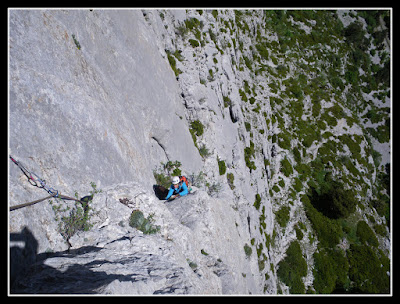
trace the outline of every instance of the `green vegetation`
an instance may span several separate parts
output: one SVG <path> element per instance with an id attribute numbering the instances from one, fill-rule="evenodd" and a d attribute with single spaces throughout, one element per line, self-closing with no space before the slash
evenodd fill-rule
<path id="1" fill-rule="evenodd" d="M 226 166 L 225 161 L 221 160 L 218 157 L 217 162 L 218 160 L 219 173 L 220 175 L 224 175 L 226 172 Z"/>
<path id="2" fill-rule="evenodd" d="M 316 209 L 310 202 L 307 196 L 303 197 L 303 202 L 306 212 L 307 216 L 310 221 L 315 232 L 318 237 L 319 245 L 322 248 L 334 248 L 340 241 L 343 236 L 343 232 L 338 221 L 329 218 L 325 216 Z"/>
<path id="3" fill-rule="evenodd" d="M 275 213 L 276 219 L 276 220 L 281 227 L 284 228 L 286 227 L 290 217 L 289 212 L 290 214 L 290 207 L 288 206 L 283 206 Z"/>
<path id="4" fill-rule="evenodd" d="M 311 188 L 311 195 L 309 196 L 311 204 L 320 212 L 325 216 L 331 219 L 335 219 L 348 217 L 352 213 L 354 212 L 358 201 L 356 200 L 354 192 L 351 190 L 344 190 L 344 185 L 340 182 L 332 180 L 328 175 L 319 186 L 319 189 Z"/>
<path id="5" fill-rule="evenodd" d="M 194 271 L 196 271 L 198 266 L 196 263 L 188 259 L 187 260 L 188 264 L 190 268 Z"/>
<path id="6" fill-rule="evenodd" d="M 194 48 L 199 46 L 200 45 L 198 41 L 194 39 L 189 39 L 189 43 L 190 43 L 193 48 L 194 46 Z"/>
<path id="7" fill-rule="evenodd" d="M 293 169 L 290 163 L 286 157 L 281 161 L 281 172 L 287 177 L 288 177 L 293 173 Z"/>
<path id="8" fill-rule="evenodd" d="M 172 162 L 173 161 L 169 161 L 166 163 L 161 162 L 160 166 L 154 170 L 153 171 L 153 175 L 155 179 L 157 185 L 163 186 L 167 189 L 170 187 L 172 178 L 174 176 L 180 176 L 181 174 L 181 170 L 180 168 L 182 164 L 178 161 Z"/>
<path id="9" fill-rule="evenodd" d="M 191 122 L 190 127 L 191 133 L 193 133 L 197 136 L 201 136 L 204 132 L 204 125 L 198 120 L 194 120 L 196 121 Z"/>
<path id="10" fill-rule="evenodd" d="M 390 196 L 389 198 L 390 190 L 390 166 L 388 163 L 385 167 L 385 171 L 379 173 L 377 181 L 377 199 L 371 200 L 371 205 L 377 212 L 381 216 L 385 217 L 387 227 L 390 227 Z"/>
<path id="11" fill-rule="evenodd" d="M 235 189 L 234 182 L 234 174 L 232 173 L 227 173 L 227 178 L 228 184 L 232 191 L 233 190 Z"/>
<path id="12" fill-rule="evenodd" d="M 250 147 L 246 147 L 244 150 L 245 160 L 246 165 L 250 170 L 251 173 L 251 170 L 256 170 L 255 162 L 250 159 L 255 157 L 255 151 L 254 144 L 251 140 L 250 142 Z"/>
<path id="13" fill-rule="evenodd" d="M 205 145 L 204 143 L 199 149 L 199 152 L 203 159 L 204 158 L 208 158 L 206 157 L 210 156 L 210 154 L 209 150 Z"/>
<path id="14" fill-rule="evenodd" d="M 74 40 L 75 45 L 79 51 L 81 48 L 81 46 L 79 42 L 76 38 L 74 34 L 72 34 L 73 42 Z"/>
<path id="15" fill-rule="evenodd" d="M 260 194 L 257 193 L 255 196 L 255 201 L 253 205 L 258 211 L 261 203 L 261 198 Z"/>
<path id="16" fill-rule="evenodd" d="M 67 242 L 77 231 L 88 231 L 93 225 L 90 221 L 92 214 L 92 209 L 90 203 L 93 199 L 94 195 L 101 192 L 101 190 L 98 190 L 96 185 L 93 181 L 90 184 L 92 188 L 90 195 L 80 198 L 78 193 L 75 191 L 75 198 L 81 200 L 83 202 L 76 201 L 72 209 L 68 206 L 63 209 L 60 199 L 58 199 L 54 202 L 50 199 L 50 203 L 55 214 L 55 218 L 58 223 L 58 229 L 60 233 Z"/>
<path id="17" fill-rule="evenodd" d="M 289 288 L 291 294 L 298 294 L 305 293 L 305 287 L 303 282 L 302 277 L 306 276 L 307 272 L 307 264 L 304 258 L 298 241 L 293 241 L 290 245 L 286 252 L 286 256 L 278 265 L 278 269 L 277 274 L 280 280 L 286 284 Z"/>
<path id="18" fill-rule="evenodd" d="M 347 252 L 349 264 L 349 277 L 353 283 L 352 292 L 363 293 L 390 293 L 390 285 L 388 273 L 390 260 L 381 252 L 377 254 L 372 248 L 365 245 L 352 244 Z"/>
<path id="19" fill-rule="evenodd" d="M 389 293 L 389 278 L 388 274 L 390 261 L 381 251 L 376 249 L 379 243 L 375 234 L 366 222 L 362 220 L 355 222 L 357 216 L 353 216 L 357 203 L 352 190 L 345 190 L 342 184 L 327 177 L 321 180 L 321 184 L 317 190 L 312 188 L 311 194 L 302 198 L 306 213 L 318 238 L 320 250 L 314 253 L 315 264 L 314 275 L 314 288 L 317 293 Z M 350 244 L 350 248 L 346 253 L 336 247 L 344 237 Z"/>
<path id="20" fill-rule="evenodd" d="M 176 67 L 176 61 L 173 55 L 170 51 L 166 50 L 165 49 L 167 56 L 168 60 L 172 69 L 173 70 L 176 77 L 178 77 L 182 72 L 181 70 Z"/>
<path id="21" fill-rule="evenodd" d="M 252 253 L 252 248 L 246 243 L 244 246 L 244 251 L 246 255 L 246 257 L 249 257 Z"/>
<path id="22" fill-rule="evenodd" d="M 328 294 L 333 292 L 336 290 L 348 291 L 350 282 L 347 276 L 349 268 L 349 264 L 342 250 L 334 249 L 326 249 L 318 252 L 315 252 L 313 257 L 314 259 L 315 267 L 313 271 L 314 278 L 314 282 L 313 286 L 316 292 L 320 294 Z"/>
<path id="23" fill-rule="evenodd" d="M 390 33 L 390 10 L 349 10 L 350 25 L 344 27 L 336 10 L 234 10 L 234 18 L 230 18 L 231 12 L 212 10 L 213 19 L 207 31 L 202 32 L 203 24 L 193 17 L 184 22 L 183 35 L 190 33 L 189 42 L 194 48 L 210 41 L 221 54 L 239 50 L 240 56 L 231 59 L 232 66 L 244 75 L 239 91 L 239 100 L 244 119 L 240 124 L 250 138 L 250 144 L 244 148 L 244 160 L 251 173 L 257 169 L 256 163 L 264 159 L 264 166 L 258 170 L 269 182 L 269 193 L 275 204 L 275 229 L 284 234 L 290 220 L 291 208 L 295 216 L 299 211 L 296 202 L 300 198 L 312 230 L 308 232 L 303 222 L 294 223 L 297 240 L 318 244 L 314 256 L 314 282 L 306 292 L 326 293 L 384 293 L 389 291 L 389 261 L 379 249 L 380 236 L 387 237 L 387 229 L 390 225 L 390 168 L 379 165 L 383 156 L 373 149 L 373 138 L 382 144 L 390 141 L 391 109 L 385 106 L 390 95 L 390 79 L 391 55 L 386 46 Z M 291 244 L 287 256 L 279 265 L 278 276 L 290 289 L 291 294 L 306 291 L 301 279 L 305 274 L 302 268 L 288 271 L 291 260 L 295 259 L 302 265 L 301 247 Z M 261 192 L 256 194 L 253 205 L 260 212 L 259 231 L 265 238 L 265 243 L 253 239 L 251 245 L 256 246 L 260 272 L 267 266 L 262 250 L 273 246 L 277 232 L 266 234 L 265 207 L 261 205 Z M 208 68 L 208 81 L 218 80 L 220 59 L 216 52 L 211 59 L 215 65 Z M 261 143 L 266 140 L 273 144 L 270 153 L 266 154 Z M 218 159 L 219 174 L 226 174 L 225 162 Z M 233 104 L 228 96 L 222 96 L 224 109 Z M 233 190 L 233 174 L 227 173 L 227 182 Z M 191 132 L 195 144 L 199 135 L 191 124 Z M 366 259 L 371 265 L 363 265 L 363 256 L 369 254 Z M 258 21 L 250 23 L 250 17 Z"/>
<path id="24" fill-rule="evenodd" d="M 370 246 L 377 247 L 379 244 L 377 238 L 375 234 L 365 221 L 359 221 L 357 224 L 357 236 L 362 244 L 369 244 Z"/>
<path id="25" fill-rule="evenodd" d="M 366 48 L 368 43 L 366 38 L 365 37 L 365 33 L 362 26 L 361 22 L 356 21 L 356 22 L 351 23 L 344 31 L 344 35 L 347 41 L 353 44 L 354 47 L 359 47 Z"/>
<path id="26" fill-rule="evenodd" d="M 160 226 L 154 226 L 153 223 L 153 215 L 151 215 L 147 218 L 144 217 L 143 213 L 139 210 L 133 210 L 130 216 L 129 221 L 129 225 L 132 227 L 137 229 L 141 231 L 145 234 L 152 234 L 156 233 L 160 230 Z"/>
<path id="27" fill-rule="evenodd" d="M 230 96 L 223 96 L 224 106 L 225 108 L 231 106 L 232 104 L 232 102 L 230 98 L 228 97 Z"/>
<path id="28" fill-rule="evenodd" d="M 265 44 L 264 44 L 261 43 L 256 45 L 256 48 L 260 55 L 262 59 L 268 60 L 269 56 L 269 54 L 268 49 L 267 49 Z"/>
<path id="29" fill-rule="evenodd" d="M 200 21 L 196 18 L 192 18 L 188 19 L 185 19 L 184 22 L 187 29 L 190 30 L 197 29 L 195 28 L 200 27 Z"/>
<path id="30" fill-rule="evenodd" d="M 194 120 L 196 121 L 191 122 L 189 130 L 192 136 L 193 141 L 196 147 L 198 148 L 197 141 L 197 137 L 199 137 L 203 135 L 204 131 L 204 125 L 198 120 Z M 202 153 L 205 155 L 207 154 L 208 150 L 204 150 L 204 148 L 202 152 L 200 152 L 199 150 L 200 155 Z"/>
<path id="31" fill-rule="evenodd" d="M 380 251 L 375 251 L 371 248 L 365 245 L 351 244 L 349 249 L 345 253 L 339 249 L 325 249 L 318 252 L 314 253 L 315 267 L 313 271 L 314 277 L 314 287 L 317 293 L 389 293 L 389 276 L 385 273 L 389 271 L 390 260 Z"/>
<path id="32" fill-rule="evenodd" d="M 72 209 L 67 216 L 62 216 L 61 221 L 59 225 L 59 229 L 62 236 L 67 240 L 74 235 L 77 231 L 87 231 L 94 225 L 89 222 L 90 217 L 89 212 L 90 208 L 81 208 L 83 207 L 80 202 L 75 202 L 75 208 Z"/>
<path id="33" fill-rule="evenodd" d="M 253 142 L 255 135 L 267 133 L 275 148 L 279 146 L 278 153 L 287 153 L 277 165 L 270 159 L 264 169 L 269 171 L 272 182 L 268 193 L 278 201 L 287 196 L 294 201 L 303 190 L 306 195 L 301 195 L 304 209 L 313 229 L 310 240 L 317 236 L 318 250 L 314 256 L 316 265 L 314 288 L 317 293 L 350 292 L 385 292 L 389 286 L 357 288 L 357 277 L 351 274 L 355 264 L 340 247 L 343 240 L 355 246 L 365 246 L 373 251 L 378 259 L 384 259 L 384 254 L 379 252 L 377 235 L 386 235 L 385 224 L 390 226 L 390 170 L 379 168 L 381 157 L 373 148 L 370 138 L 374 137 L 381 143 L 390 142 L 390 109 L 367 100 L 364 94 L 371 94 L 384 104 L 390 95 L 390 56 L 385 50 L 385 41 L 389 31 L 379 26 L 382 21 L 389 27 L 391 12 L 383 10 L 350 11 L 354 18 L 348 27 L 344 27 L 335 11 L 295 10 L 263 10 L 263 25 L 256 26 L 254 30 L 246 24 L 246 11 L 235 11 L 235 24 L 238 29 L 253 39 L 251 47 L 236 39 L 234 44 L 244 54 L 236 66 L 241 71 L 246 69 L 257 76 L 264 75 L 268 81 L 270 113 L 264 115 L 267 128 L 258 125 L 254 116 L 249 115 L 257 105 L 256 113 L 262 113 L 263 107 L 259 107 L 259 97 L 265 89 L 253 90 L 258 85 L 245 81 L 239 91 L 246 120 L 244 125 L 252 140 L 249 147 L 245 147 L 245 161 L 251 172 L 255 167 L 255 148 Z M 281 229 L 285 229 L 289 219 L 290 207 L 284 203 L 274 214 Z M 365 208 L 373 208 L 385 219 L 384 224 L 375 224 L 372 215 L 369 224 L 359 218 L 366 212 Z M 373 272 L 365 270 L 365 279 L 372 281 L 388 282 L 389 275 L 375 278 Z M 272 41 L 265 38 L 263 32 L 277 34 L 278 41 Z M 362 130 L 363 134 L 348 132 L 354 125 Z M 297 226 L 295 235 L 300 239 L 304 238 L 303 232 Z M 364 128 L 367 121 L 379 126 Z M 368 28 L 363 28 L 360 18 L 364 18 Z M 265 223 L 260 215 L 260 232 Z M 377 171 L 377 183 L 370 182 Z M 253 206 L 260 209 L 257 199 Z"/>

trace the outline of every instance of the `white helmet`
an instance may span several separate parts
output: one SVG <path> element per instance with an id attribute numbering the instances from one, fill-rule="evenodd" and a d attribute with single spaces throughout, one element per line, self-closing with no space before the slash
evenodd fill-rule
<path id="1" fill-rule="evenodd" d="M 178 176 L 174 176 L 172 180 L 172 184 L 177 184 L 181 181 L 180 180 Z"/>

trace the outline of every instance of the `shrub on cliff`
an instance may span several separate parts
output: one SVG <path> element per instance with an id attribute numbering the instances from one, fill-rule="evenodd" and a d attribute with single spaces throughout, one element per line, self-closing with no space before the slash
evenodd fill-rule
<path id="1" fill-rule="evenodd" d="M 320 212 L 325 216 L 331 219 L 335 219 L 344 218 L 348 216 L 355 211 L 358 202 L 355 196 L 355 193 L 351 190 L 345 190 L 344 186 L 341 182 L 333 180 L 328 173 L 320 182 L 316 188 L 312 187 L 309 197 L 311 204 Z"/>
<path id="2" fill-rule="evenodd" d="M 176 67 L 176 61 L 174 57 L 170 51 L 166 50 L 167 57 L 171 67 L 174 72 L 175 76 L 178 77 L 178 75 L 182 73 L 182 71 Z"/>
<path id="3" fill-rule="evenodd" d="M 316 292 L 320 294 L 328 294 L 332 293 L 336 289 L 342 289 L 346 290 L 349 283 L 349 281 L 347 277 L 348 275 L 349 264 L 345 256 L 341 250 L 333 249 L 328 249 L 313 253 L 314 261 L 315 263 L 313 273 L 314 277 L 314 281 L 313 285 Z"/>
<path id="4" fill-rule="evenodd" d="M 153 219 L 151 214 L 148 218 L 144 217 L 143 213 L 139 210 L 133 210 L 129 219 L 129 225 L 132 227 L 137 229 L 141 231 L 145 234 L 153 234 L 159 231 L 161 227 L 157 226 L 153 226 Z"/>
<path id="5" fill-rule="evenodd" d="M 224 175 L 226 172 L 226 165 L 224 160 L 220 160 L 218 157 L 217 162 L 218 160 L 219 173 L 220 175 Z"/>
<path id="6" fill-rule="evenodd" d="M 288 159 L 285 157 L 281 162 L 281 167 L 280 171 L 287 177 L 289 177 L 293 172 L 293 168 Z"/>
<path id="7" fill-rule="evenodd" d="M 189 39 L 189 42 L 193 48 L 198 47 L 200 45 L 198 41 L 194 39 Z"/>
<path id="8" fill-rule="evenodd" d="M 389 261 L 383 254 L 380 259 L 375 253 L 373 249 L 366 245 L 360 245 L 352 244 L 347 252 L 348 259 L 350 267 L 349 270 L 349 277 L 353 282 L 353 292 L 364 293 L 389 293 L 390 289 L 390 276 L 386 274 L 389 270 Z"/>
<path id="9" fill-rule="evenodd" d="M 196 121 L 191 122 L 190 126 L 196 136 L 201 136 L 204 132 L 204 125 L 198 120 L 194 120 Z"/>
<path id="10" fill-rule="evenodd" d="M 153 175 L 155 179 L 157 185 L 163 186 L 164 187 L 168 189 L 170 187 L 171 183 L 172 176 L 180 176 L 181 174 L 181 164 L 179 161 L 171 162 L 173 161 L 169 161 L 166 163 L 161 162 L 160 166 L 154 170 L 153 171 Z"/>
<path id="11" fill-rule="evenodd" d="M 250 147 L 245 147 L 244 152 L 245 159 L 246 165 L 250 170 L 256 170 L 255 162 L 250 160 L 252 158 L 254 158 L 255 154 L 255 148 L 254 144 L 250 139 Z"/>
<path id="12" fill-rule="evenodd" d="M 325 216 L 314 207 L 306 195 L 302 200 L 305 208 L 306 214 L 311 223 L 320 243 L 319 246 L 322 248 L 331 248 L 336 246 L 340 241 L 343 236 L 343 232 L 338 222 Z"/>
<path id="13" fill-rule="evenodd" d="M 283 281 L 289 288 L 291 294 L 298 294 L 305 293 L 305 287 L 303 282 L 302 277 L 306 276 L 307 272 L 307 264 L 304 258 L 298 241 L 293 241 L 290 245 L 286 252 L 286 256 L 278 265 L 279 268 L 277 272 L 279 279 Z"/>
<path id="14" fill-rule="evenodd" d="M 359 221 L 357 224 L 357 231 L 356 233 L 362 243 L 367 243 L 372 246 L 376 247 L 380 244 L 379 243 L 375 234 L 365 221 Z"/>

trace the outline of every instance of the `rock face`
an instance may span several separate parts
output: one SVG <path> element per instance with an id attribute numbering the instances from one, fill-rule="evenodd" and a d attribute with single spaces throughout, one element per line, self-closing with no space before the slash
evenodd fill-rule
<path id="1" fill-rule="evenodd" d="M 146 168 L 153 168 L 162 161 L 178 158 L 189 172 L 199 171 L 202 159 L 193 145 L 177 145 L 178 141 L 190 142 L 191 138 L 183 110 L 177 83 L 167 62 L 161 57 L 140 11 L 18 11 L 10 11 L 10 101 L 10 151 L 55 184 L 83 191 L 82 185 L 89 180 L 102 184 L 110 184 L 132 180 L 151 180 L 152 172 Z M 11 191 L 17 200 L 23 198 L 18 196 L 17 191 Z M 79 50 L 73 39 L 80 43 Z M 62 171 L 62 177 L 56 175 Z"/>
<path id="2" fill-rule="evenodd" d="M 150 190 L 153 184 L 152 170 L 163 161 L 179 159 L 188 172 L 198 172 L 201 166 L 201 157 L 192 143 L 187 121 L 179 117 L 185 117 L 177 84 L 169 65 L 160 55 L 139 11 L 118 12 L 114 11 L 17 11 L 10 11 L 10 153 L 63 194 L 73 195 L 75 191 L 83 193 L 90 189 L 90 182 L 95 182 L 98 186 L 142 179 L 144 188 Z M 20 182 L 21 171 L 13 165 L 10 169 L 10 201 L 21 203 L 43 194 Z M 11 219 L 11 231 L 17 231 L 28 223 L 18 220 Z M 39 244 L 40 252 L 53 247 L 50 244 Z M 80 49 L 75 45 L 72 35 L 80 42 Z M 28 217 L 27 210 L 21 210 L 22 218 Z M 49 218 L 49 210 L 44 210 L 43 218 Z M 43 228 L 35 227 L 33 232 L 38 232 Z"/>
<path id="3" fill-rule="evenodd" d="M 390 93 L 382 82 L 367 94 L 364 80 L 362 91 L 349 81 L 355 81 L 346 69 L 354 71 L 350 48 L 343 36 L 325 42 L 326 30 L 325 22 L 342 22 L 348 26 L 353 19 L 343 11 L 317 20 L 296 21 L 301 14 L 275 14 L 270 11 L 146 10 L 12 10 L 9 14 L 9 154 L 63 195 L 80 197 L 94 194 L 88 208 L 78 202 L 54 199 L 9 212 L 11 293 L 90 294 L 269 294 L 291 293 L 291 283 L 283 282 L 277 273 L 291 243 L 300 242 L 298 258 L 307 261 L 307 274 L 301 278 L 299 290 L 315 292 L 315 254 L 350 249 L 358 220 L 364 220 L 378 232 L 380 250 L 390 257 L 391 240 L 383 203 L 377 201 L 391 192 L 382 186 L 384 166 L 390 159 L 390 140 L 376 139 L 376 128 L 390 133 Z M 328 172 L 357 192 L 358 205 L 351 218 L 344 221 L 340 244 L 328 250 L 319 246 L 319 234 L 306 211 L 305 204 L 310 188 L 324 182 Z M 166 163 L 180 161 L 179 169 L 192 183 L 192 194 L 167 202 L 158 200 L 153 189 L 156 182 L 154 171 L 166 171 Z M 45 197 L 46 191 L 30 184 L 21 170 L 9 161 L 9 204 L 14 205 Z M 385 40 L 379 50 L 373 46 L 366 52 L 373 54 L 379 81 L 385 78 L 389 45 Z M 129 224 L 132 211 L 141 211 L 156 233 L 147 234 Z M 341 62 L 333 61 L 339 52 L 345 52 Z"/>
<path id="4" fill-rule="evenodd" d="M 247 260 L 243 250 L 244 243 L 249 242 L 249 232 L 227 201 L 210 198 L 208 194 L 200 191 L 184 199 L 173 201 L 167 208 L 151 194 L 154 178 L 152 172 L 160 162 L 179 159 L 185 174 L 200 172 L 203 163 L 190 135 L 184 105 L 177 82 L 166 59 L 161 56 L 152 33 L 146 24 L 141 11 L 26 11 L 12 10 L 10 16 L 10 153 L 50 185 L 64 194 L 72 195 L 75 191 L 87 195 L 92 181 L 107 194 L 97 194 L 93 202 L 95 226 L 86 232 L 78 232 L 66 243 L 58 231 L 52 206 L 46 202 L 10 213 L 10 224 L 13 270 L 13 280 L 33 263 L 30 275 L 16 285 L 14 292 L 31 293 L 110 293 L 115 294 L 182 293 L 260 293 L 258 276 L 251 273 L 257 262 Z M 128 225 L 128 218 L 132 210 L 120 203 L 116 197 L 143 199 L 145 206 L 137 206 L 148 214 L 153 212 L 157 223 L 163 221 L 161 235 L 145 235 Z M 43 190 L 31 187 L 18 167 L 10 164 L 10 202 L 25 202 L 46 194 Z M 137 181 L 141 186 L 124 185 L 130 181 Z M 32 241 L 21 241 L 27 233 Z M 15 256 L 30 256 L 26 260 Z M 54 283 L 46 283 L 50 276 Z M 63 206 L 74 205 L 70 201 Z"/>
<path id="5" fill-rule="evenodd" d="M 249 236 L 239 216 L 222 199 L 210 198 L 208 194 L 200 190 L 183 198 L 167 203 L 160 201 L 150 193 L 143 192 L 141 186 L 135 183 L 127 183 L 107 188 L 95 196 L 91 204 L 93 215 L 92 219 L 95 224 L 89 231 L 80 231 L 68 240 L 72 247 L 66 251 L 51 253 L 40 253 L 36 258 L 36 262 L 24 279 L 20 279 L 16 285 L 15 293 L 66 293 L 141 294 L 161 294 L 165 293 L 180 294 L 245 294 L 257 292 L 257 277 L 253 278 L 252 272 L 256 266 L 247 259 L 241 245 Z M 155 220 L 154 224 L 160 227 L 160 233 L 146 235 L 142 232 L 128 225 L 131 210 L 145 210 L 145 216 L 152 214 Z M 119 200 L 123 200 L 129 204 L 122 204 Z"/>

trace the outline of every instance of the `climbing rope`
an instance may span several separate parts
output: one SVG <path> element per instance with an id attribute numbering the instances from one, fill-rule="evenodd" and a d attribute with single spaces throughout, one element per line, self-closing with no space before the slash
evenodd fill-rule
<path id="1" fill-rule="evenodd" d="M 57 190 L 53 188 L 46 185 L 46 181 L 40 178 L 38 175 L 31 171 L 27 170 L 25 166 L 21 162 L 16 160 L 10 155 L 10 159 L 17 165 L 28 179 L 28 182 L 32 185 L 36 187 L 45 189 L 50 195 L 44 198 L 27 203 L 17 205 L 9 207 L 11 211 L 18 209 L 38 203 L 45 200 L 53 197 L 58 198 L 65 200 L 72 200 L 80 202 L 87 205 L 87 202 L 74 198 L 60 194 Z"/>
<path id="2" fill-rule="evenodd" d="M 49 195 L 51 196 L 48 196 L 42 199 L 37 200 L 27 203 L 17 205 L 13 206 L 12 206 L 8 209 L 11 211 L 25 207 L 32 205 L 33 205 L 42 201 L 53 197 L 53 195 Z"/>

